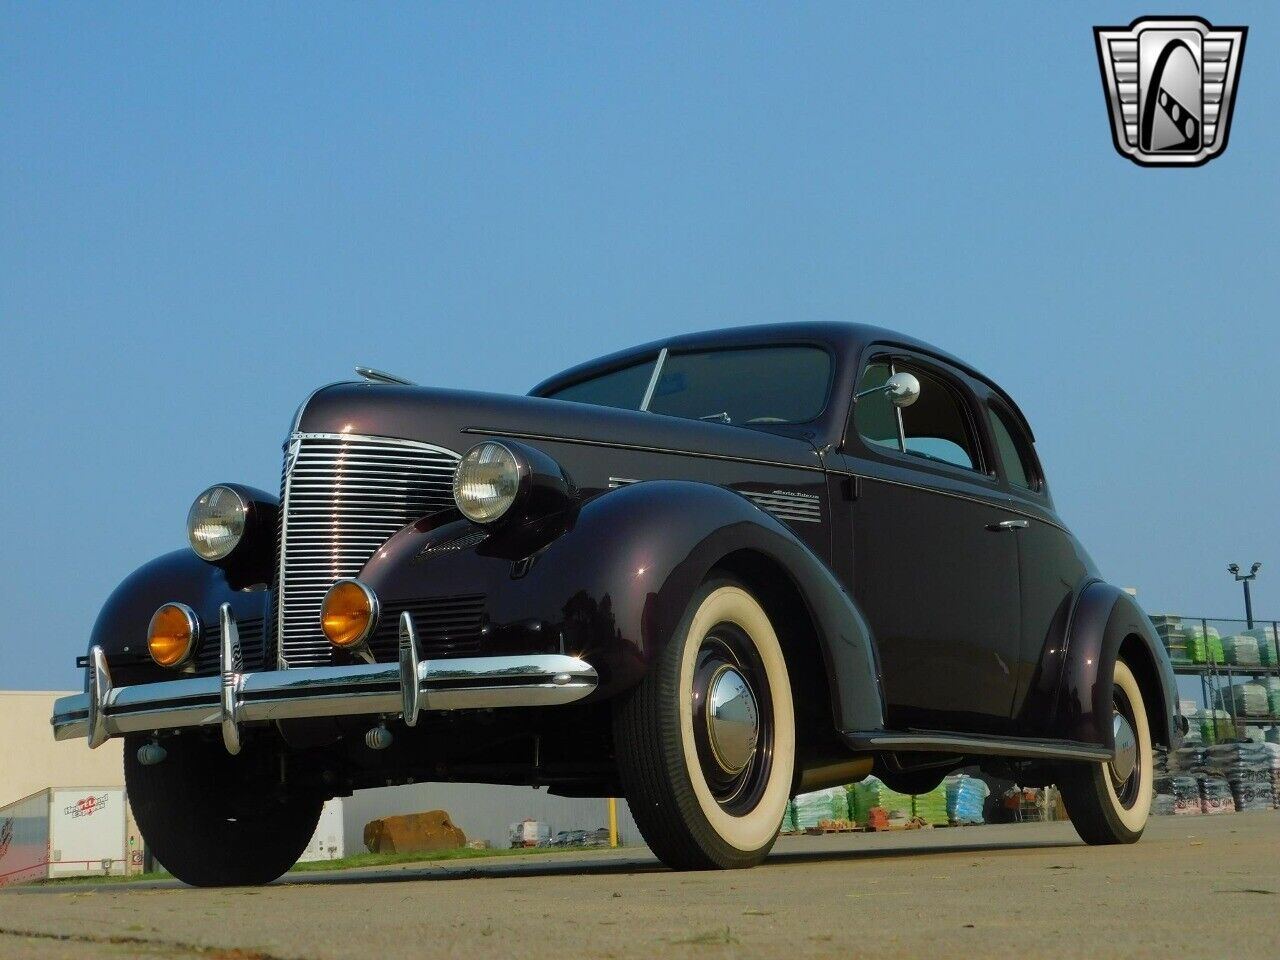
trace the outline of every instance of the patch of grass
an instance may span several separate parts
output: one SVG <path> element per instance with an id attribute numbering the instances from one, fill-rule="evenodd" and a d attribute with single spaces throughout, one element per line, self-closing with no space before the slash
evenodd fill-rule
<path id="1" fill-rule="evenodd" d="M 543 855 L 559 853 L 588 853 L 600 848 L 563 848 L 532 847 L 510 849 L 500 848 L 484 849 L 458 848 L 435 851 L 379 854 L 369 853 L 355 855 L 337 860 L 327 860 L 299 863 L 291 869 L 290 873 L 341 870 L 365 867 L 500 857 Z"/>
<path id="2" fill-rule="evenodd" d="M 100 884 L 114 884 L 173 879 L 167 871 L 156 871 L 125 876 L 115 875 L 94 875 L 52 878 L 35 881 L 37 885 L 57 886 L 61 885 Z"/>

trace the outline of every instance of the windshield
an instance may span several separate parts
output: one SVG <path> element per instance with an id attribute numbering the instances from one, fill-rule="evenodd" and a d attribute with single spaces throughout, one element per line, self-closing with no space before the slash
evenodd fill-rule
<path id="1" fill-rule="evenodd" d="M 673 353 L 565 387 L 548 395 L 558 399 L 643 410 L 673 416 L 742 425 L 797 424 L 812 421 L 825 407 L 832 374 L 832 359 L 825 349 L 809 346 L 781 346 Z M 660 364 L 656 381 L 653 377 L 656 364 Z"/>

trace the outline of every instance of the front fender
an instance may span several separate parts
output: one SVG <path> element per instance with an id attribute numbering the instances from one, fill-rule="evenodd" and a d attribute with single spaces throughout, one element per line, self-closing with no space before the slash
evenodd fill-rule
<path id="1" fill-rule="evenodd" d="M 1055 706 L 1050 723 L 1056 737 L 1114 748 L 1112 717 L 1113 678 L 1114 666 L 1122 645 L 1129 641 L 1135 647 L 1126 649 L 1126 655 L 1143 689 L 1153 741 L 1173 748 L 1181 737 L 1177 713 L 1176 679 L 1167 655 L 1149 619 L 1131 595 L 1109 584 L 1097 581 L 1085 588 L 1077 602 L 1072 618 Z"/>
<path id="2" fill-rule="evenodd" d="M 408 527 L 389 540 L 360 574 L 386 606 L 408 605 L 415 599 L 484 593 L 488 615 L 488 648 L 561 651 L 588 660 L 600 674 L 596 698 L 610 697 L 635 685 L 673 634 L 695 591 L 717 564 L 730 555 L 748 550 L 770 560 L 791 578 L 815 623 L 832 695 L 834 722 L 839 729 L 877 729 L 883 725 L 883 704 L 870 632 L 855 604 L 825 564 L 783 524 L 736 493 L 714 485 L 688 481 L 663 480 L 637 483 L 589 499 L 567 515 L 509 529 L 494 530 L 479 545 L 465 542 L 477 529 L 461 521 L 440 526 L 429 522 Z"/>
<path id="3" fill-rule="evenodd" d="M 195 611 L 202 625 L 202 639 L 195 658 L 203 673 L 216 672 L 218 612 L 222 602 L 230 603 L 238 622 L 248 627 L 241 632 L 246 639 L 254 635 L 253 624 L 263 622 L 269 608 L 269 594 L 265 591 L 242 592 L 232 588 L 223 569 L 202 560 L 189 549 L 182 549 L 158 557 L 134 571 L 112 593 L 102 608 L 92 630 L 89 645 L 102 647 L 116 684 L 143 683 L 175 679 L 182 674 L 158 666 L 151 660 L 147 647 L 147 630 L 154 612 L 166 602 L 183 602 Z M 259 668 L 250 649 L 246 649 L 246 667 Z"/>

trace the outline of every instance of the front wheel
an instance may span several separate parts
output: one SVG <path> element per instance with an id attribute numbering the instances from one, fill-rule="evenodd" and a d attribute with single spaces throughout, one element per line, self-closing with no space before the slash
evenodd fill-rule
<path id="1" fill-rule="evenodd" d="M 1115 759 L 1101 764 L 1069 764 L 1060 769 L 1058 783 L 1071 821 L 1083 840 L 1092 845 L 1133 843 L 1141 837 L 1149 816 L 1153 783 L 1153 754 L 1151 737 L 1142 692 L 1133 674 L 1123 660 L 1115 663 L 1112 723 L 1116 748 Z"/>
<path id="2" fill-rule="evenodd" d="M 146 738 L 128 737 L 124 753 L 125 780 L 130 804 L 142 835 L 157 861 L 178 879 L 194 886 L 231 886 L 270 883 L 294 865 L 315 831 L 324 801 L 317 798 L 274 799 L 248 772 L 254 769 L 246 757 L 230 757 L 220 744 L 182 736 L 166 744 L 168 758 L 154 766 L 143 766 L 137 758 L 137 749 Z"/>
<path id="3" fill-rule="evenodd" d="M 795 723 L 789 676 L 779 640 L 762 606 L 741 583 L 721 578 L 707 583 L 696 593 L 672 639 L 653 661 L 643 682 L 615 707 L 614 735 L 619 772 L 633 816 L 652 851 L 668 866 L 681 870 L 739 868 L 758 864 L 772 848 L 789 798 L 795 762 Z"/>

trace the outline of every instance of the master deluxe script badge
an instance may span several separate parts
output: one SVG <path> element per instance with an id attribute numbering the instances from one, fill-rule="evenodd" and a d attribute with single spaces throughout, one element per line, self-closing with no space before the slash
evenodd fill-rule
<path id="1" fill-rule="evenodd" d="M 1215 27 L 1200 18 L 1146 17 L 1134 21 L 1129 27 L 1094 27 L 1098 55 L 1116 150 L 1142 166 L 1194 166 L 1204 164 L 1226 149 L 1237 82 L 1247 31 L 1246 27 Z"/>

